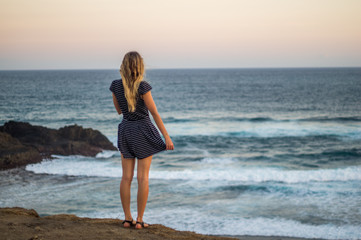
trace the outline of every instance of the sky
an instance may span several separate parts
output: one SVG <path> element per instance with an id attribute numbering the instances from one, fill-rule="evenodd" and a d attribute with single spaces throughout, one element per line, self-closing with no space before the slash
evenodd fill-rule
<path id="1" fill-rule="evenodd" d="M 30 0 L 0 0 L 0 70 L 29 69 L 118 69 L 125 52 L 136 50 L 143 56 L 147 68 L 237 68 L 290 67 L 361 67 L 361 0 Z"/>

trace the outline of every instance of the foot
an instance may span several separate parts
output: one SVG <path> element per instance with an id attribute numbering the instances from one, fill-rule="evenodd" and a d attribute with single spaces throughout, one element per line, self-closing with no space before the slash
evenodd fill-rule
<path id="1" fill-rule="evenodd" d="M 150 225 L 148 224 L 142 221 L 144 220 L 137 218 L 136 225 L 135 223 L 135 228 L 138 229 L 146 228 Z"/>
<path id="2" fill-rule="evenodd" d="M 134 225 L 135 225 L 134 220 L 132 219 L 130 220 L 124 220 L 122 223 L 124 228 L 128 228 Z"/>

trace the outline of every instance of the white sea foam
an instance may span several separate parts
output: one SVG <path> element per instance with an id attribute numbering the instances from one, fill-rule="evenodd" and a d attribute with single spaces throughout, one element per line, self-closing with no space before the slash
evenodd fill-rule
<path id="1" fill-rule="evenodd" d="M 209 164 L 207 168 L 207 164 L 200 169 L 175 170 L 175 171 L 155 169 L 150 171 L 150 178 L 155 179 L 171 179 L 194 180 L 221 180 L 247 182 L 260 182 L 273 181 L 291 183 L 318 181 L 322 182 L 327 181 L 338 181 L 361 180 L 361 166 L 355 166 L 343 168 L 329 169 L 305 170 L 287 170 L 278 168 L 260 167 L 229 166 L 228 168 L 219 168 L 214 166 L 214 164 Z M 105 160 L 97 160 L 93 158 L 76 156 L 70 156 L 48 161 L 44 161 L 40 163 L 27 165 L 25 170 L 41 173 L 66 175 L 81 176 L 110 177 L 121 177 L 121 170 L 120 161 Z M 212 159 L 205 159 L 204 161 L 212 163 Z M 233 161 L 230 159 L 230 163 Z"/>
<path id="2" fill-rule="evenodd" d="M 207 212 L 202 212 L 190 209 L 182 208 L 152 209 L 150 208 L 147 213 L 147 219 L 151 219 L 150 223 L 161 224 L 182 231 L 192 231 L 203 234 L 212 235 L 223 235 L 238 236 L 242 235 L 259 236 L 277 236 L 294 237 L 311 238 L 334 239 L 361 239 L 361 226 L 353 225 L 343 225 L 337 226 L 332 224 L 314 225 L 306 224 L 293 220 L 281 218 L 268 218 L 260 217 L 254 218 L 232 217 L 227 217 L 216 215 L 211 215 Z M 83 217 L 102 218 L 121 218 L 122 216 L 117 215 L 112 212 L 100 212 L 98 211 L 91 214 L 80 215 Z"/>
<path id="3" fill-rule="evenodd" d="M 26 168 L 27 171 L 31 171 L 37 173 L 55 174 L 62 175 L 76 176 L 113 177 L 121 177 L 121 167 L 120 163 L 104 160 L 95 160 L 97 159 L 81 156 L 69 156 L 51 155 L 58 158 L 54 160 L 45 160 L 40 163 L 27 165 Z"/>
<path id="4" fill-rule="evenodd" d="M 229 158 L 205 158 L 200 161 L 203 165 L 204 163 L 209 164 L 221 164 L 219 163 L 226 164 L 230 164 L 238 161 L 237 159 Z"/>
<path id="5" fill-rule="evenodd" d="M 106 158 L 104 159 L 110 158 L 116 155 L 117 155 L 121 156 L 120 155 L 118 151 L 104 150 L 103 151 L 99 153 L 94 157 L 99 158 Z"/>
<path id="6" fill-rule="evenodd" d="M 223 216 L 215 215 L 210 216 L 208 213 L 182 208 L 176 209 L 164 209 L 164 212 L 159 209 L 153 212 L 151 208 L 147 214 L 153 221 L 179 230 L 188 231 L 193 231 L 204 234 L 219 235 L 252 235 L 275 236 L 284 236 L 310 238 L 337 239 L 361 239 L 361 226 L 349 225 L 344 225 L 338 226 L 330 224 L 320 225 L 314 225 L 304 224 L 297 221 L 279 218 L 265 218 L 261 217 L 255 218 L 250 218 L 230 217 L 224 218 Z"/>
<path id="7" fill-rule="evenodd" d="M 150 176 L 151 177 L 159 179 L 173 179 L 196 180 L 226 180 L 231 181 L 254 182 L 260 182 L 273 181 L 290 183 L 294 183 L 316 181 L 338 181 L 361 180 L 361 167 L 346 167 L 348 168 L 309 170 L 284 170 L 273 168 L 232 168 L 219 170 L 215 169 L 199 170 L 168 171 L 151 171 Z"/>

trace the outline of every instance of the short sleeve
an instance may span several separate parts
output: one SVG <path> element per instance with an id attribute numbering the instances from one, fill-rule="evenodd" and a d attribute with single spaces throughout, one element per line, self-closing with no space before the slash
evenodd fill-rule
<path id="1" fill-rule="evenodd" d="M 139 86 L 138 93 L 141 95 L 143 95 L 152 89 L 151 85 L 147 82 L 145 81 L 141 81 L 140 85 Z"/>
<path id="2" fill-rule="evenodd" d="M 116 80 L 112 81 L 111 86 L 110 84 L 109 90 L 113 92 L 115 91 L 115 81 Z"/>

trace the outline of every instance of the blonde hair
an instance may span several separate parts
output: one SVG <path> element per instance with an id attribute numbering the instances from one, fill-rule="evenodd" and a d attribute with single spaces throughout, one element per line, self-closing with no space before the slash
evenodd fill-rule
<path id="1" fill-rule="evenodd" d="M 140 83 L 143 79 L 144 71 L 144 64 L 143 59 L 139 53 L 135 51 L 127 53 L 124 57 L 120 68 L 120 72 L 124 88 L 124 91 L 128 106 L 128 112 L 134 112 L 136 108 L 137 97 L 138 93 L 138 88 Z"/>

